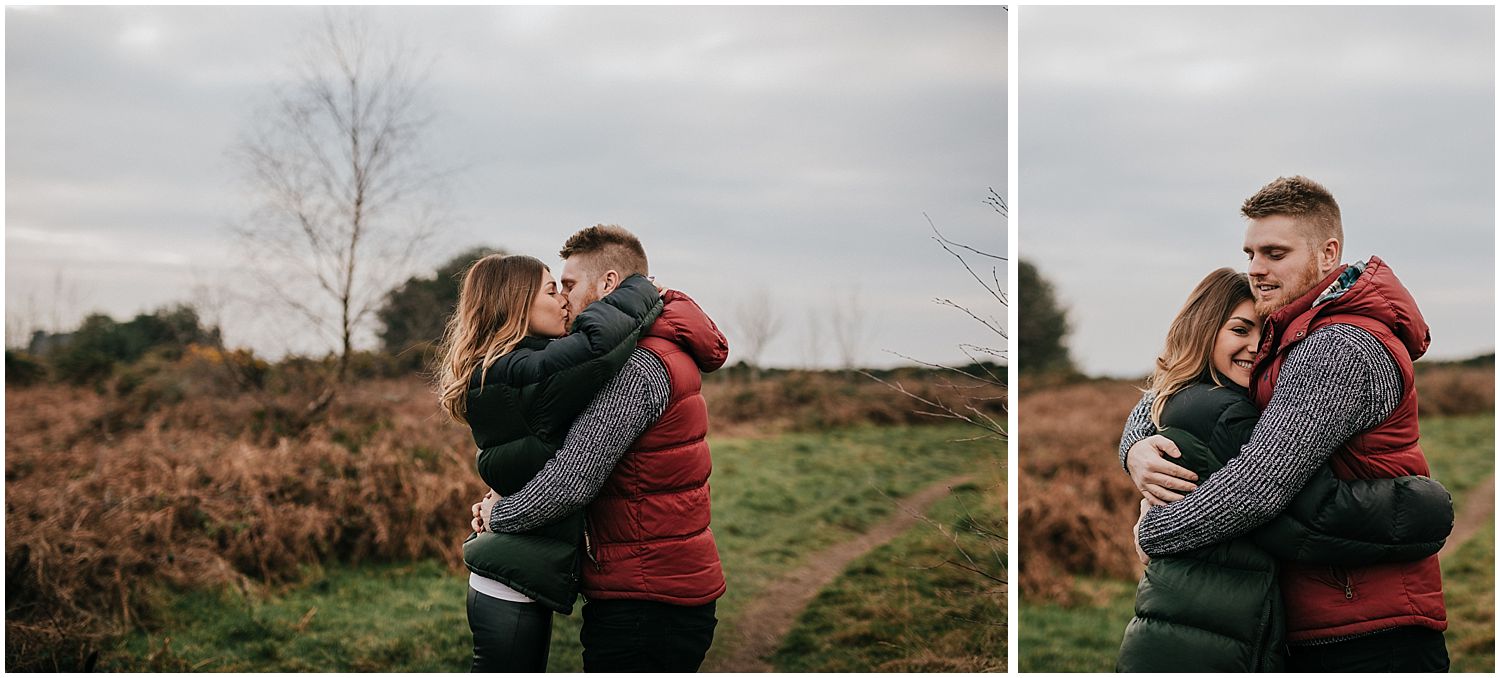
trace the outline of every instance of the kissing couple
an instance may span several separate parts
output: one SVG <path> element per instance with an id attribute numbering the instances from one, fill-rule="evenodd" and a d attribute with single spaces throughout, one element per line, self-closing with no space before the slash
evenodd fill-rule
<path id="1" fill-rule="evenodd" d="M 620 226 L 598 225 L 576 232 L 562 247 L 560 281 L 538 258 L 492 255 L 474 262 L 462 276 L 458 303 L 442 342 L 437 389 L 441 408 L 454 420 L 470 427 L 477 448 L 477 471 L 491 491 L 471 507 L 473 533 L 462 545 L 470 573 L 467 612 L 473 639 L 472 671 L 539 672 L 546 671 L 553 613 L 570 614 L 578 593 L 583 593 L 582 660 L 586 672 L 696 672 L 712 642 L 716 623 L 715 602 L 727 588 L 710 528 L 708 414 L 701 392 L 701 374 L 720 368 L 728 356 L 727 340 L 701 308 L 682 291 L 658 288 L 650 278 L 645 250 L 637 237 Z"/>

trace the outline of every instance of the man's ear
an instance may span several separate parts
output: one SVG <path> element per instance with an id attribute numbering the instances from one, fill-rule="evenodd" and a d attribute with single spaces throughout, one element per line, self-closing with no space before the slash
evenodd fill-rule
<path id="1" fill-rule="evenodd" d="M 607 295 L 616 289 L 622 281 L 622 276 L 615 270 L 611 269 L 605 271 L 598 277 L 599 293 L 600 298 Z"/>
<path id="2" fill-rule="evenodd" d="M 1325 275 L 1330 272 L 1340 264 L 1342 260 L 1342 250 L 1341 243 L 1338 239 L 1332 238 L 1328 238 L 1322 245 L 1317 254 L 1318 258 L 1319 269 Z"/>

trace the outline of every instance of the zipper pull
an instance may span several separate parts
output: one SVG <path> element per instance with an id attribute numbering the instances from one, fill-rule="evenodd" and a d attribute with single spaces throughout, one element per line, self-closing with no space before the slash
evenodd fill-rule
<path id="1" fill-rule="evenodd" d="M 602 572 L 602 566 L 598 561 L 593 552 L 592 543 L 590 536 L 590 526 L 587 517 L 585 517 L 584 524 L 584 531 L 583 535 L 584 539 L 585 555 L 593 564 L 597 572 Z"/>
<path id="2" fill-rule="evenodd" d="M 1353 594 L 1352 589 L 1352 585 L 1345 583 L 1344 587 L 1346 600 L 1352 600 Z"/>

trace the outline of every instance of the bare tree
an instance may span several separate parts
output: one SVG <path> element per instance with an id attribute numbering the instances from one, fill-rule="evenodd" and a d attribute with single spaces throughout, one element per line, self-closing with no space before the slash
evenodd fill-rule
<path id="1" fill-rule="evenodd" d="M 7 300 L 5 316 L 5 345 L 7 349 L 26 350 L 33 334 L 41 327 L 40 316 L 36 296 L 33 291 L 27 291 L 20 300 Z"/>
<path id="2" fill-rule="evenodd" d="M 89 295 L 74 281 L 66 277 L 62 268 L 54 269 L 50 289 L 45 295 L 39 294 L 33 286 L 24 286 L 16 303 L 6 303 L 5 342 L 6 347 L 21 350 L 29 350 L 38 333 L 55 335 L 64 334 L 64 322 L 75 322 Z"/>
<path id="3" fill-rule="evenodd" d="M 997 345 L 961 343 L 957 347 L 971 360 L 966 370 L 919 360 L 896 352 L 892 353 L 912 362 L 958 376 L 959 381 L 948 380 L 945 385 L 951 397 L 946 399 L 921 396 L 906 389 L 900 382 L 884 380 L 868 373 L 866 375 L 920 402 L 926 409 L 917 411 L 924 415 L 961 421 L 986 431 L 984 435 L 1004 439 L 1006 435 L 1005 424 L 984 410 L 983 405 L 1001 396 L 975 395 L 1006 389 L 1006 382 L 995 362 L 1007 358 L 1008 333 L 1001 322 L 990 312 L 975 310 L 946 298 L 935 298 L 934 303 L 952 308 L 970 317 L 997 339 Z M 996 310 L 1007 308 L 1009 298 L 999 278 L 999 267 L 1007 258 L 952 241 L 941 233 L 931 219 L 926 217 L 935 241 L 956 260 L 996 303 Z M 1004 199 L 991 188 L 983 202 L 1004 220 L 1008 218 L 1008 209 Z M 988 271 L 982 263 L 978 272 L 969 258 L 976 258 L 989 264 Z"/>
<path id="4" fill-rule="evenodd" d="M 1005 424 L 992 414 L 990 404 L 997 402 L 1003 412 L 1005 405 L 1004 396 L 990 395 L 998 391 L 1004 394 L 1007 384 L 994 360 L 1006 360 L 1008 332 L 992 313 L 974 309 L 945 298 L 935 298 L 934 302 L 966 314 L 997 339 L 996 345 L 959 344 L 959 348 L 971 361 L 964 369 L 922 361 L 897 353 L 902 358 L 940 371 L 949 377 L 937 394 L 923 395 L 910 391 L 899 381 L 882 379 L 866 371 L 867 376 L 910 397 L 922 406 L 917 413 L 937 418 L 964 422 L 983 431 L 974 439 L 1005 440 L 1007 435 Z M 949 541 L 956 557 L 944 557 L 940 564 L 965 571 L 984 586 L 995 586 L 1003 590 L 1009 585 L 1005 577 L 1006 528 L 1004 524 L 976 518 L 966 503 L 960 503 L 963 519 L 959 528 L 923 515 L 918 516 Z M 1009 297 L 1000 281 L 999 268 L 1008 258 L 950 240 L 927 218 L 934 240 L 959 263 L 996 303 L 996 311 L 1007 308 Z M 983 201 L 1004 221 L 1008 220 L 1008 208 L 1004 199 L 992 187 Z M 966 620 L 977 624 L 1005 626 L 1003 613 L 998 615 L 998 621 Z M 971 259 L 983 261 L 977 272 Z"/>
<path id="5" fill-rule="evenodd" d="M 363 336 L 384 293 L 409 274 L 413 259 L 436 228 L 435 200 L 429 200 L 441 174 L 423 162 L 420 141 L 430 118 L 418 101 L 423 81 L 416 58 L 396 40 L 378 36 L 357 10 L 325 13 L 322 29 L 308 52 L 295 85 L 278 93 L 273 109 L 263 116 L 236 149 L 259 206 L 238 230 L 253 272 L 279 303 L 311 325 L 329 342 L 334 358 L 324 386 L 308 405 L 306 415 L 316 416 L 332 402 L 345 376 L 356 338 Z"/>
<path id="6" fill-rule="evenodd" d="M 738 345 L 745 360 L 752 368 L 752 378 L 762 368 L 761 358 L 767 346 L 779 334 L 783 327 L 783 317 L 774 303 L 768 290 L 762 286 L 750 292 L 735 308 L 736 333 L 738 334 Z"/>
<path id="7" fill-rule="evenodd" d="M 859 360 L 859 353 L 868 339 L 868 335 L 871 329 L 866 312 L 862 304 L 859 287 L 853 287 L 846 294 L 836 297 L 828 318 L 834 344 L 842 370 L 854 371 Z"/>
<path id="8" fill-rule="evenodd" d="M 806 312 L 806 321 L 803 337 L 803 357 L 806 369 L 816 369 L 821 359 L 824 344 L 822 315 L 817 309 L 808 308 Z"/>

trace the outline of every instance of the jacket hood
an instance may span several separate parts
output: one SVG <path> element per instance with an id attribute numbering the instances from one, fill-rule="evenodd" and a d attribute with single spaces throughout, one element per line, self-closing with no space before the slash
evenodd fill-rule
<path id="1" fill-rule="evenodd" d="M 728 346 L 726 338 L 702 309 L 687 294 L 671 288 L 663 294 L 664 305 L 661 314 L 645 335 L 665 339 L 682 347 L 693 359 L 702 372 L 712 372 L 724 364 L 728 356 Z"/>
<path id="2" fill-rule="evenodd" d="M 1356 315 L 1370 318 L 1385 324 L 1405 347 L 1413 361 L 1421 357 L 1430 346 L 1430 330 L 1413 297 L 1382 259 L 1373 255 L 1368 261 L 1350 265 L 1332 273 L 1305 295 L 1284 309 L 1292 317 L 1302 316 L 1301 321 L 1310 324 L 1315 317 L 1338 314 Z"/>

